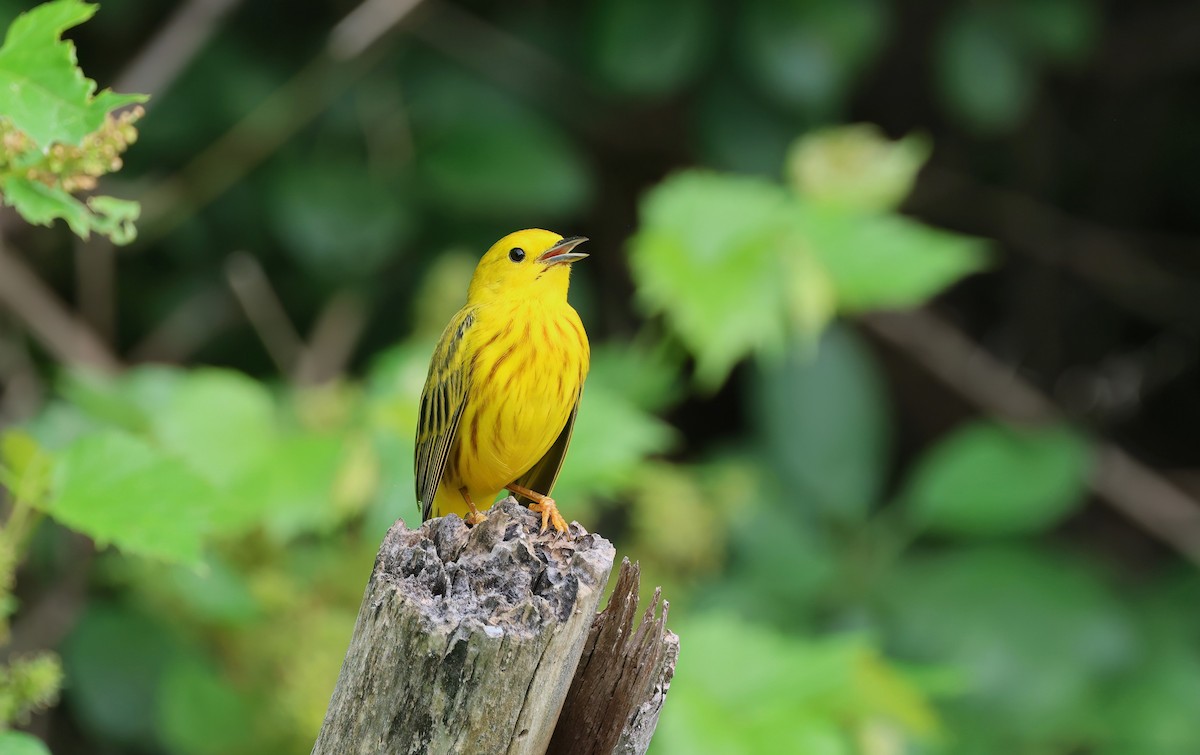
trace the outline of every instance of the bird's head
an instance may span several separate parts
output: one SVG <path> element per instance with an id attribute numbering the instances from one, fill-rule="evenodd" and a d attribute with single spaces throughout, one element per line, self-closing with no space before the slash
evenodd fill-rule
<path id="1" fill-rule="evenodd" d="M 477 266 L 470 285 L 468 301 L 474 303 L 502 297 L 515 296 L 527 299 L 566 299 L 569 284 L 570 270 L 573 263 L 589 256 L 574 249 L 588 239 L 581 237 L 565 238 L 555 233 L 539 229 L 526 229 L 509 234 L 492 246 L 483 256 Z"/>

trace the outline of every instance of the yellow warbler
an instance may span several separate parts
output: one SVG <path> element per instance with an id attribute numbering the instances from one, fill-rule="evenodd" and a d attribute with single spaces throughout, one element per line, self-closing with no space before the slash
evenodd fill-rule
<path id="1" fill-rule="evenodd" d="M 542 530 L 549 524 L 564 533 L 568 527 L 549 496 L 569 445 L 590 357 L 589 344 L 580 319 L 567 300 L 571 265 L 589 255 L 574 250 L 585 238 L 566 238 L 546 230 L 530 229 L 509 234 L 491 247 L 480 260 L 469 287 L 466 304 L 448 323 L 433 354 L 421 400 L 415 455 L 416 494 L 424 519 L 456 512 L 472 525 L 486 518 L 479 510 L 489 508 L 505 488 L 542 515 Z"/>

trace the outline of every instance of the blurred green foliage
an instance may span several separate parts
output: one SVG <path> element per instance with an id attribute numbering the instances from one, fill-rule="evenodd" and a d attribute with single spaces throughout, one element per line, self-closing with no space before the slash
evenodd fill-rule
<path id="1" fill-rule="evenodd" d="M 1038 78 L 1043 69 L 1068 68 L 1082 63 L 1096 43 L 1097 14 L 1093 4 L 1085 0 L 1018 0 L 1007 3 L 961 4 L 939 30 L 936 49 L 939 93 L 948 108 L 971 128 L 986 134 L 1013 130 L 1028 116 L 1037 93 Z"/>
<path id="2" fill-rule="evenodd" d="M 927 151 L 913 138 L 891 145 L 874 128 L 859 126 L 839 131 L 819 131 L 797 143 L 792 152 L 790 188 L 759 178 L 699 172 L 676 174 L 651 191 L 643 202 L 639 229 L 630 246 L 631 263 L 641 301 L 649 314 L 661 313 L 697 360 L 697 380 L 710 390 L 723 382 L 734 365 L 750 354 L 779 353 L 795 334 L 810 339 L 820 333 L 835 313 L 917 305 L 967 273 L 981 269 L 985 260 L 980 241 L 911 221 L 892 212 L 909 190 Z"/>
<path id="3" fill-rule="evenodd" d="M 884 751 L 904 746 L 912 734 L 933 741 L 939 726 L 922 693 L 881 658 L 871 642 L 857 636 L 807 643 L 737 619 L 712 614 L 681 625 L 688 653 L 704 663 L 682 663 L 672 685 L 673 702 L 680 710 L 665 718 L 656 736 L 656 749 L 680 752 L 761 753 L 767 751 L 824 754 Z"/>
<path id="4" fill-rule="evenodd" d="M 1029 431 L 978 423 L 957 431 L 916 463 L 901 495 L 915 520 L 927 531 L 962 536 L 990 536 L 1041 531 L 1065 518 L 1080 501 L 1090 461 L 1085 445 L 1071 433 L 1059 428 Z"/>
<path id="5" fill-rule="evenodd" d="M 0 750 L 10 755 L 48 755 L 50 751 L 42 741 L 33 735 L 16 731 L 2 731 L 0 735 Z"/>
<path id="6" fill-rule="evenodd" d="M 1194 613 L 1200 582 L 1192 571 L 1134 582 L 1097 554 L 1062 546 L 1053 532 L 1081 506 L 1093 461 L 1088 442 L 1070 428 L 964 421 L 914 454 L 902 453 L 889 382 L 851 318 L 866 311 L 916 307 L 993 261 L 986 242 L 899 213 L 934 145 L 921 133 L 891 141 L 872 125 L 848 125 L 852 97 L 895 33 L 896 6 L 880 0 L 753 0 L 727 8 L 693 0 L 595 0 L 578 9 L 513 7 L 491 12 L 485 27 L 548 70 L 485 76 L 438 54 L 437 14 L 422 22 L 428 47 L 404 42 L 384 62 L 352 79 L 310 126 L 296 117 L 326 93 L 317 86 L 278 100 L 257 127 L 297 132 L 258 167 L 259 130 L 233 131 L 238 159 L 190 175 L 232 177 L 229 191 L 174 218 L 166 209 L 146 219 L 156 237 L 122 265 L 122 326 L 143 333 L 218 278 L 224 253 L 242 247 L 260 257 L 289 312 L 307 323 L 334 292 L 354 291 L 370 306 L 372 319 L 354 370 L 317 386 L 271 372 L 247 329 L 212 336 L 186 367 L 135 365 L 114 376 L 53 364 L 54 392 L 31 420 L 0 434 L 0 480 L 11 504 L 0 532 L 1 626 L 77 568 L 88 569 L 88 599 L 55 655 L 15 658 L 0 677 L 0 724 L 11 725 L 64 697 L 48 718 L 55 752 L 290 753 L 310 748 L 335 679 L 380 537 L 397 516 L 416 522 L 410 469 L 417 403 L 433 341 L 459 304 L 480 247 L 521 225 L 583 229 L 590 212 L 619 215 L 604 162 L 613 158 L 603 117 L 610 108 L 680 101 L 690 139 L 665 175 L 649 152 L 633 157 L 643 184 L 634 229 L 614 220 L 607 232 L 630 235 L 624 255 L 597 255 L 578 271 L 571 295 L 593 335 L 594 359 L 572 447 L 555 494 L 569 515 L 611 536 L 669 596 L 683 654 L 653 749 L 659 753 L 965 754 L 1194 753 L 1200 750 L 1200 623 Z M 1026 122 L 1044 77 L 1083 65 L 1099 36 L 1098 11 L 1089 0 L 1022 0 L 1010 3 L 954 3 L 932 23 L 930 87 L 954 123 L 990 139 Z M 285 90 L 294 61 L 260 41 L 279 30 L 267 10 L 247 8 L 157 100 L 124 172 L 105 179 L 121 193 L 177 203 L 156 181 L 191 161 L 273 92 Z M 98 131 L 133 128 L 110 117 L 129 97 L 93 92 L 60 32 L 89 18 L 95 7 L 59 0 L 23 18 L 64 93 L 54 102 L 17 107 L 1 98 L 5 139 L 0 193 L 30 220 L 132 241 L 135 206 L 94 197 L 82 212 L 64 183 L 79 160 L 31 188 L 9 170 L 52 142 L 99 150 Z M 324 44 L 328 24 L 298 22 L 286 47 L 308 52 Z M 731 401 L 742 423 L 707 435 L 708 400 Z M 130 46 L 124 27 L 141 9 L 113 0 L 104 34 Z M 0 84 L 21 73 L 16 26 L 0 52 Z M 87 535 L 101 550 L 89 566 L 69 559 L 70 530 Z M 32 736 L 2 731 L 0 752 L 47 752 Z M 79 113 L 74 122 L 38 118 L 54 107 Z M 19 4 L 0 2 L 0 19 L 11 20 Z M 614 306 L 629 283 L 634 308 Z"/>

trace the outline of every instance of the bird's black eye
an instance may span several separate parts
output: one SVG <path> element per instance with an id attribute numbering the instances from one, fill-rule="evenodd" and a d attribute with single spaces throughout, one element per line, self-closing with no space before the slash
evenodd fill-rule
<path id="1" fill-rule="evenodd" d="M 511 249 L 508 256 L 512 262 L 520 262 L 524 260 L 526 255 L 525 251 L 518 247 Z"/>

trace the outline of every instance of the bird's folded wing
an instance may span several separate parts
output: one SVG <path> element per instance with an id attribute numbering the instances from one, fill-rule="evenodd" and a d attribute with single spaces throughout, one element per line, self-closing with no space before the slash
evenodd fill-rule
<path id="1" fill-rule="evenodd" d="M 473 310 L 465 308 L 458 312 L 445 329 L 435 350 L 421 398 L 415 445 L 415 490 L 423 521 L 431 516 L 434 498 L 438 489 L 465 405 L 470 382 L 471 361 L 467 349 L 461 347 L 475 320 Z"/>

